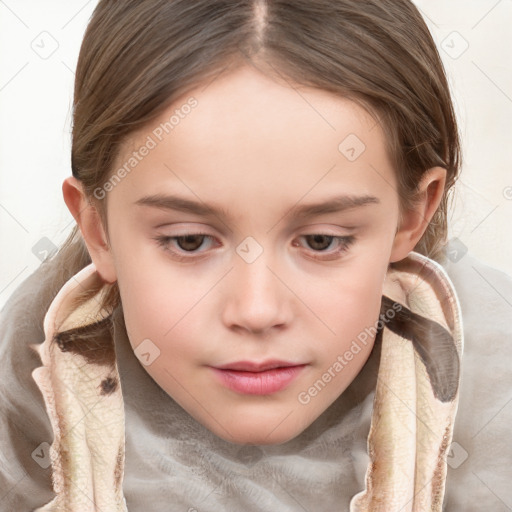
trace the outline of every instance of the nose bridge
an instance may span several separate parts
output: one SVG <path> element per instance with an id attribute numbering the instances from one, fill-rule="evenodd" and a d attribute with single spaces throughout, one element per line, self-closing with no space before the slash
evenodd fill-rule
<path id="1" fill-rule="evenodd" d="M 239 326 L 251 331 L 265 331 L 271 327 L 286 324 L 289 320 L 289 304 L 287 304 L 286 293 L 283 285 L 270 269 L 274 266 L 271 251 L 264 250 L 253 260 L 244 258 L 244 255 L 236 255 L 233 271 L 231 272 L 224 312 L 224 320 L 227 326 Z"/>

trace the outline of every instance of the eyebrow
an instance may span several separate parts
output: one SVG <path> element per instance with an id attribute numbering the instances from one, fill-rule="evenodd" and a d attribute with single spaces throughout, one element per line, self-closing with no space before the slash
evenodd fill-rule
<path id="1" fill-rule="evenodd" d="M 174 210 L 194 214 L 201 216 L 215 216 L 221 218 L 230 218 L 230 213 L 225 209 L 217 206 L 191 200 L 174 195 L 154 194 L 139 198 L 134 204 L 140 206 L 150 207 L 167 210 Z M 343 195 L 329 198 L 319 203 L 306 204 L 294 207 L 288 212 L 300 219 L 332 213 L 334 213 L 365 206 L 371 204 L 379 204 L 380 200 L 377 197 L 369 195 L 358 196 L 348 195 Z"/>

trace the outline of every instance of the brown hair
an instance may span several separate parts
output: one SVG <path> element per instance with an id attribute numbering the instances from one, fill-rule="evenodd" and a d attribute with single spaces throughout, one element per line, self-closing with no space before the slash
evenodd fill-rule
<path id="1" fill-rule="evenodd" d="M 104 185 L 114 171 L 114 165 L 122 143 L 128 135 L 159 115 L 175 99 L 202 82 L 212 79 L 228 65 L 244 62 L 263 65 L 266 72 L 276 74 L 296 84 L 315 87 L 352 99 L 367 109 L 381 125 L 387 137 L 388 150 L 396 169 L 402 209 L 413 205 L 417 185 L 426 170 L 437 165 L 447 169 L 445 193 L 440 206 L 415 250 L 434 259 L 440 259 L 447 234 L 447 201 L 460 167 L 460 142 L 447 79 L 437 48 L 421 15 L 410 0 L 235 0 L 100 0 L 92 16 L 81 46 L 75 81 L 71 164 L 73 175 L 81 181 L 88 197 L 97 208 L 106 230 L 106 204 L 94 196 L 94 190 Z M 77 225 L 53 260 L 64 264 L 63 282 L 91 261 Z M 120 299 L 115 282 L 106 302 L 113 304 Z"/>

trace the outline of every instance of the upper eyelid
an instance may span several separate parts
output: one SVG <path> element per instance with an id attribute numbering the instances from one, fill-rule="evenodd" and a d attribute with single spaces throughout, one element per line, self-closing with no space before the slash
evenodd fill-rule
<path id="1" fill-rule="evenodd" d="M 339 229 L 347 230 L 347 232 L 342 234 L 330 232 L 329 231 L 335 228 L 319 228 L 321 227 L 314 228 L 315 224 L 300 227 L 300 233 L 296 236 L 319 235 L 332 236 L 337 237 L 350 236 L 357 228 L 354 226 L 335 226 Z M 210 233 L 209 227 L 205 229 L 201 228 L 182 228 L 185 232 L 166 235 L 163 236 L 176 237 L 199 235 L 208 236 L 213 238 L 217 238 L 217 235 Z M 174 226 L 174 224 L 163 224 L 161 225 L 155 226 L 155 229 L 161 229 L 170 226 Z M 297 227 L 292 231 L 297 231 Z M 179 226 L 177 229 L 181 229 Z"/>

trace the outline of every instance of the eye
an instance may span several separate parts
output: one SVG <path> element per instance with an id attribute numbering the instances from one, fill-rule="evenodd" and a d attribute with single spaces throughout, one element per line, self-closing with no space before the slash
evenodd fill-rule
<path id="1" fill-rule="evenodd" d="M 176 241 L 179 248 L 185 251 L 190 252 L 194 251 L 200 248 L 204 241 L 206 235 L 198 234 L 189 234 L 184 236 L 173 237 Z"/>
<path id="2" fill-rule="evenodd" d="M 188 233 L 176 236 L 157 236 L 154 238 L 158 244 L 171 254 L 171 256 L 179 261 L 190 261 L 195 258 L 196 259 L 204 254 L 216 243 L 214 237 L 205 233 Z M 319 260 L 331 260 L 339 258 L 342 254 L 348 250 L 350 246 L 355 240 L 355 236 L 338 236 L 327 234 L 318 233 L 316 234 L 309 234 L 300 236 L 299 239 L 304 239 L 311 253 L 308 257 Z M 296 247 L 305 246 L 295 241 L 291 244 Z"/>
<path id="3" fill-rule="evenodd" d="M 204 253 L 207 249 L 199 251 L 198 249 L 207 245 L 207 247 L 213 243 L 214 239 L 213 237 L 204 233 L 188 233 L 177 236 L 158 236 L 154 238 L 160 246 L 171 253 L 173 257 L 181 261 L 189 259 L 198 254 Z M 209 241 L 209 244 L 205 244 L 204 241 Z M 186 255 L 188 252 L 190 256 Z"/>
<path id="4" fill-rule="evenodd" d="M 336 238 L 334 236 L 319 234 L 315 234 L 313 235 L 305 235 L 308 245 L 315 250 L 319 250 L 322 251 L 328 248 Z"/>
<path id="5" fill-rule="evenodd" d="M 319 234 L 309 234 L 298 237 L 305 239 L 307 245 L 312 251 L 311 257 L 315 259 L 335 259 L 348 250 L 355 240 L 355 236 L 339 236 L 317 233 Z M 292 242 L 295 247 L 302 245 L 297 242 Z"/>

